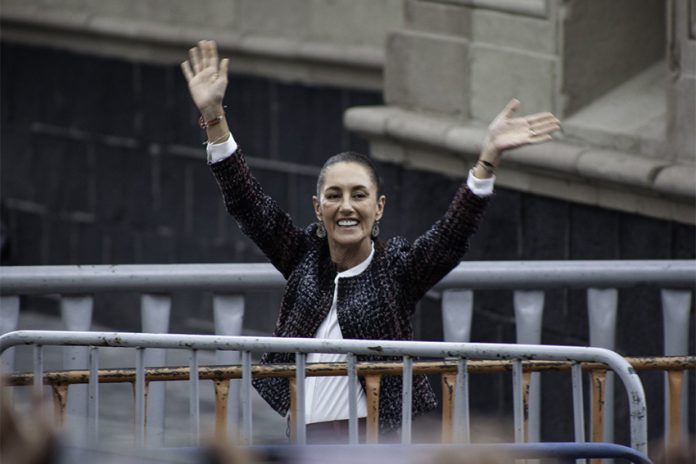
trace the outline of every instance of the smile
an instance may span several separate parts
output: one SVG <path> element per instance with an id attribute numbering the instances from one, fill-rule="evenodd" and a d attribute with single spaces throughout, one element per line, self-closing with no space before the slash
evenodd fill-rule
<path id="1" fill-rule="evenodd" d="M 352 227 L 358 225 L 358 221 L 353 219 L 342 219 L 337 222 L 338 227 Z"/>

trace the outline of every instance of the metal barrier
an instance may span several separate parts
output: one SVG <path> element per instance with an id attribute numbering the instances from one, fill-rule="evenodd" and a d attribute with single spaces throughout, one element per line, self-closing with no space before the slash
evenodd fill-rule
<path id="1" fill-rule="evenodd" d="M 541 343 L 541 324 L 544 308 L 544 290 L 555 288 L 587 288 L 590 345 L 613 349 L 617 320 L 618 288 L 648 286 L 661 289 L 665 342 L 664 354 L 670 356 L 688 355 L 689 325 L 693 289 L 696 278 L 696 260 L 655 260 L 651 261 L 546 261 L 470 262 L 462 263 L 440 282 L 429 296 L 441 297 L 445 342 L 468 342 L 470 338 L 475 289 L 512 289 L 518 342 L 532 344 Z M 0 267 L 0 334 L 16 330 L 19 311 L 19 295 L 59 294 L 62 314 L 67 330 L 87 330 L 91 326 L 93 294 L 103 292 L 140 292 L 142 325 L 145 332 L 167 333 L 171 303 L 169 293 L 176 290 L 194 289 L 212 291 L 216 333 L 220 335 L 240 335 L 245 303 L 241 291 L 264 289 L 281 289 L 286 282 L 270 264 L 207 264 L 199 265 L 45 266 Z M 540 382 L 533 373 L 529 390 L 529 441 L 539 440 Z M 610 373 L 602 385 L 607 393 L 602 430 L 591 430 L 592 436 L 601 436 L 606 441 L 613 440 L 613 379 Z M 160 385 L 154 385 L 147 405 L 149 422 L 153 430 L 161 429 L 164 421 L 164 391 L 157 391 Z M 675 423 L 675 413 L 689 409 L 687 379 L 683 379 L 681 407 L 665 407 L 665 431 L 670 440 L 680 439 L 669 432 Z M 77 348 L 65 355 L 64 368 L 87 368 L 89 355 L 85 348 Z M 79 390 L 71 393 L 73 414 L 86 414 L 88 392 Z M 145 366 L 161 365 L 164 353 L 146 349 L 142 361 Z M 219 352 L 217 363 L 232 364 L 239 362 L 236 352 Z M 2 357 L 4 371 L 12 371 L 13 361 L 11 352 Z M 679 414 L 679 429 L 686 433 L 688 427 L 686 414 Z M 233 401 L 229 410 L 230 421 L 239 415 Z M 238 385 L 233 382 L 229 396 L 236 397 Z M 162 440 L 149 433 L 148 438 L 156 444 Z M 670 380 L 665 376 L 665 392 L 670 388 Z"/>
<path id="2" fill-rule="evenodd" d="M 241 434 L 246 444 L 251 444 L 252 432 L 251 389 L 252 369 L 251 352 L 277 352 L 296 353 L 295 384 L 299 387 L 304 385 L 306 373 L 305 360 L 308 353 L 339 353 L 348 355 L 347 372 L 349 380 L 349 443 L 358 444 L 358 422 L 357 417 L 358 377 L 356 355 L 401 356 L 403 360 L 402 425 L 401 432 L 402 443 L 411 443 L 412 389 L 413 357 L 457 358 L 452 435 L 457 442 L 467 441 L 469 424 L 467 360 L 511 360 L 513 376 L 513 410 L 515 442 L 524 442 L 523 367 L 523 360 L 573 361 L 573 406 L 576 426 L 584 430 L 584 413 L 582 402 L 581 362 L 599 362 L 607 365 L 623 382 L 627 392 L 630 414 L 631 447 L 645 454 L 647 450 L 647 412 L 643 387 L 634 369 L 619 355 L 606 349 L 581 347 L 557 346 L 397 341 L 379 340 L 333 340 L 262 337 L 235 337 L 192 335 L 90 332 L 19 331 L 0 336 L 0 353 L 15 345 L 33 345 L 35 351 L 34 374 L 34 388 L 43 388 L 43 346 L 88 346 L 90 351 L 90 371 L 89 380 L 91 429 L 96 430 L 98 426 L 98 347 L 136 347 L 136 439 L 141 446 L 145 443 L 145 371 L 143 360 L 145 348 L 169 348 L 190 350 L 190 410 L 193 436 L 199 435 L 199 382 L 198 349 L 241 351 L 242 413 Z M 306 443 L 304 394 L 302 388 L 297 388 L 295 403 L 298 444 Z"/>

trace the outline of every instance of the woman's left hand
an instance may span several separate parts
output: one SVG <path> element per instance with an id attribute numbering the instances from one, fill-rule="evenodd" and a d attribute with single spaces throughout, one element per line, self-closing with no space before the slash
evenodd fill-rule
<path id="1" fill-rule="evenodd" d="M 482 155 L 482 159 L 496 166 L 503 151 L 526 145 L 545 142 L 552 139 L 550 134 L 560 129 L 560 121 L 550 112 L 538 113 L 522 117 L 513 117 L 513 113 L 519 108 L 520 102 L 516 99 L 512 99 L 503 110 L 489 125 Z"/>

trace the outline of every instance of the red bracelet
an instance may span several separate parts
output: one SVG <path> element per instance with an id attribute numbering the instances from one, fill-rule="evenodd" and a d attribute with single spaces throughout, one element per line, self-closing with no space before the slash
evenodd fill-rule
<path id="1" fill-rule="evenodd" d="M 225 117 L 226 116 L 223 114 L 211 119 L 213 120 L 206 121 L 202 115 L 199 117 L 198 124 L 201 129 L 206 129 L 213 126 L 220 124 L 220 123 Z"/>

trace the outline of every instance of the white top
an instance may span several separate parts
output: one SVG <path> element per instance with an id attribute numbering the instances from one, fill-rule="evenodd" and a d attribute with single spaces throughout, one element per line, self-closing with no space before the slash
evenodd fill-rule
<path id="1" fill-rule="evenodd" d="M 335 377 L 307 377 L 305 383 L 306 400 L 305 404 L 306 418 L 306 423 L 340 420 L 349 419 L 349 384 L 347 376 L 337 376 Z M 344 339 L 337 318 L 337 295 L 340 279 L 359 275 L 368 267 L 372 260 L 374 253 L 374 243 L 372 249 L 368 257 L 358 265 L 337 274 L 334 281 L 335 285 L 331 309 L 326 317 L 319 327 L 314 337 L 322 339 Z M 320 353 L 310 353 L 307 358 L 307 363 L 347 362 L 347 354 Z M 367 417 L 366 397 L 361 386 L 359 384 L 358 397 L 358 417 Z"/>
<path id="2" fill-rule="evenodd" d="M 348 419 L 349 415 L 348 390 L 348 377 L 344 376 L 337 377 L 307 377 L 305 381 L 305 399 L 306 423 L 310 423 Z M 323 339 L 344 339 L 337 318 L 337 292 L 341 278 L 351 277 L 361 274 L 371 263 L 374 253 L 374 243 L 370 255 L 362 262 L 352 268 L 337 274 L 334 281 L 335 287 L 331 309 L 313 337 Z M 219 144 L 207 144 L 208 161 L 212 164 L 222 160 L 233 154 L 238 146 L 231 134 L 227 141 Z M 477 179 L 470 170 L 467 180 L 467 185 L 474 194 L 481 197 L 490 196 L 493 191 L 495 176 L 487 179 Z M 345 362 L 348 356 L 340 354 L 312 353 L 307 356 L 307 363 Z M 358 394 L 358 417 L 367 417 L 367 404 L 365 394 L 360 384 Z"/>

